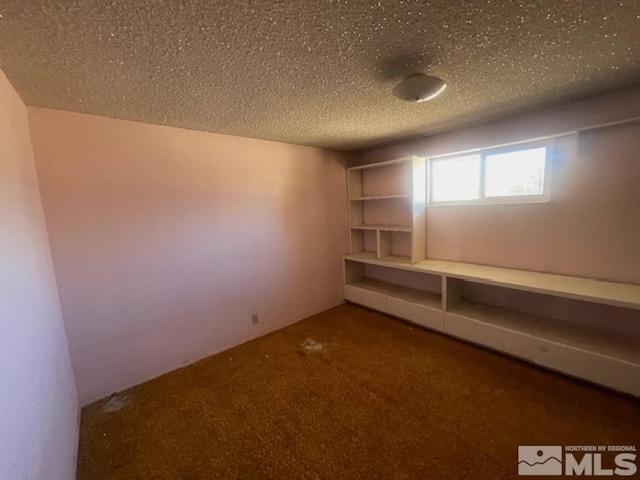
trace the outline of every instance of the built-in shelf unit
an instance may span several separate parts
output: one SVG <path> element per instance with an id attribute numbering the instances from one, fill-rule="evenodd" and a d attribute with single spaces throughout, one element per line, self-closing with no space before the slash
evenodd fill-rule
<path id="1" fill-rule="evenodd" d="M 522 312 L 509 305 L 498 307 L 477 303 L 466 293 L 476 287 L 521 292 L 534 296 L 534 303 L 550 303 L 559 298 L 570 299 L 584 308 L 606 305 L 611 309 L 623 309 L 627 318 L 640 322 L 640 285 L 623 284 L 590 279 L 464 263 L 426 259 L 426 226 L 425 205 L 426 193 L 417 183 L 426 184 L 424 159 L 412 157 L 348 169 L 349 206 L 351 226 L 351 253 L 344 258 L 345 299 L 417 324 L 524 360 L 541 366 L 640 397 L 640 337 Z M 381 202 L 401 201 L 411 215 L 410 226 L 387 218 L 384 224 L 370 223 L 369 219 L 393 210 Z M 385 191 L 385 180 L 391 187 L 405 181 L 408 191 Z M 405 238 L 395 239 L 391 236 L 404 234 Z M 609 318 L 603 318 L 602 323 L 607 324 Z M 377 206 L 367 211 L 369 204 Z"/>
<path id="2" fill-rule="evenodd" d="M 401 255 L 414 262 L 424 259 L 426 250 L 425 237 L 426 175 L 424 158 L 407 157 L 386 162 L 349 168 L 347 171 L 348 185 L 350 235 L 350 253 L 371 252 L 378 258 L 383 258 L 393 255 Z M 366 234 L 367 230 L 375 234 Z"/>

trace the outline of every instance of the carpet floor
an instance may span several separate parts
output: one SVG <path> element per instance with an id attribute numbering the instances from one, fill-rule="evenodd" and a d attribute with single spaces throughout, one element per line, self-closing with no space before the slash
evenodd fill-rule
<path id="1" fill-rule="evenodd" d="M 583 383 L 353 305 L 345 304 L 161 377 L 82 409 L 78 480 L 327 479 L 517 479 L 518 445 L 640 445 L 640 401 Z"/>

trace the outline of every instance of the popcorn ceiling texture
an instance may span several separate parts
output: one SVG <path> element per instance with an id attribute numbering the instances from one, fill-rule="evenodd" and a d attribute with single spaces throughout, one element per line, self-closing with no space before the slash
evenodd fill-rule
<path id="1" fill-rule="evenodd" d="M 0 65 L 27 104 L 198 130 L 348 150 L 364 148 L 407 137 L 445 131 L 640 82 L 640 0 L 550 0 L 528 1 L 495 0 L 456 2 L 449 0 L 415 1 L 403 0 L 235 1 L 80 0 L 3 0 L 0 4 Z M 400 102 L 391 95 L 392 86 L 405 75 L 420 71 L 439 76 L 448 83 L 448 89 L 437 100 L 417 105 Z"/>

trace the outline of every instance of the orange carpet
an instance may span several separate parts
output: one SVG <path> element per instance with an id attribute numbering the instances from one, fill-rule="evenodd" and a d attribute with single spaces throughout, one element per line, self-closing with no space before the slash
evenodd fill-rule
<path id="1" fill-rule="evenodd" d="M 82 409 L 78 480 L 314 479 L 517 479 L 517 450 L 519 445 L 640 445 L 640 401 L 577 381 L 353 305 L 343 305 L 139 386 Z"/>

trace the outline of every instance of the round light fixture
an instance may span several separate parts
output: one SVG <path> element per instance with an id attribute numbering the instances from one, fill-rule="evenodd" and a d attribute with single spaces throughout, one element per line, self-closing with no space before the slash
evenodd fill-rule
<path id="1" fill-rule="evenodd" d="M 392 94 L 401 100 L 409 102 L 417 103 L 433 99 L 444 91 L 446 85 L 444 81 L 440 78 L 419 73 L 411 75 L 400 82 L 393 88 Z"/>

